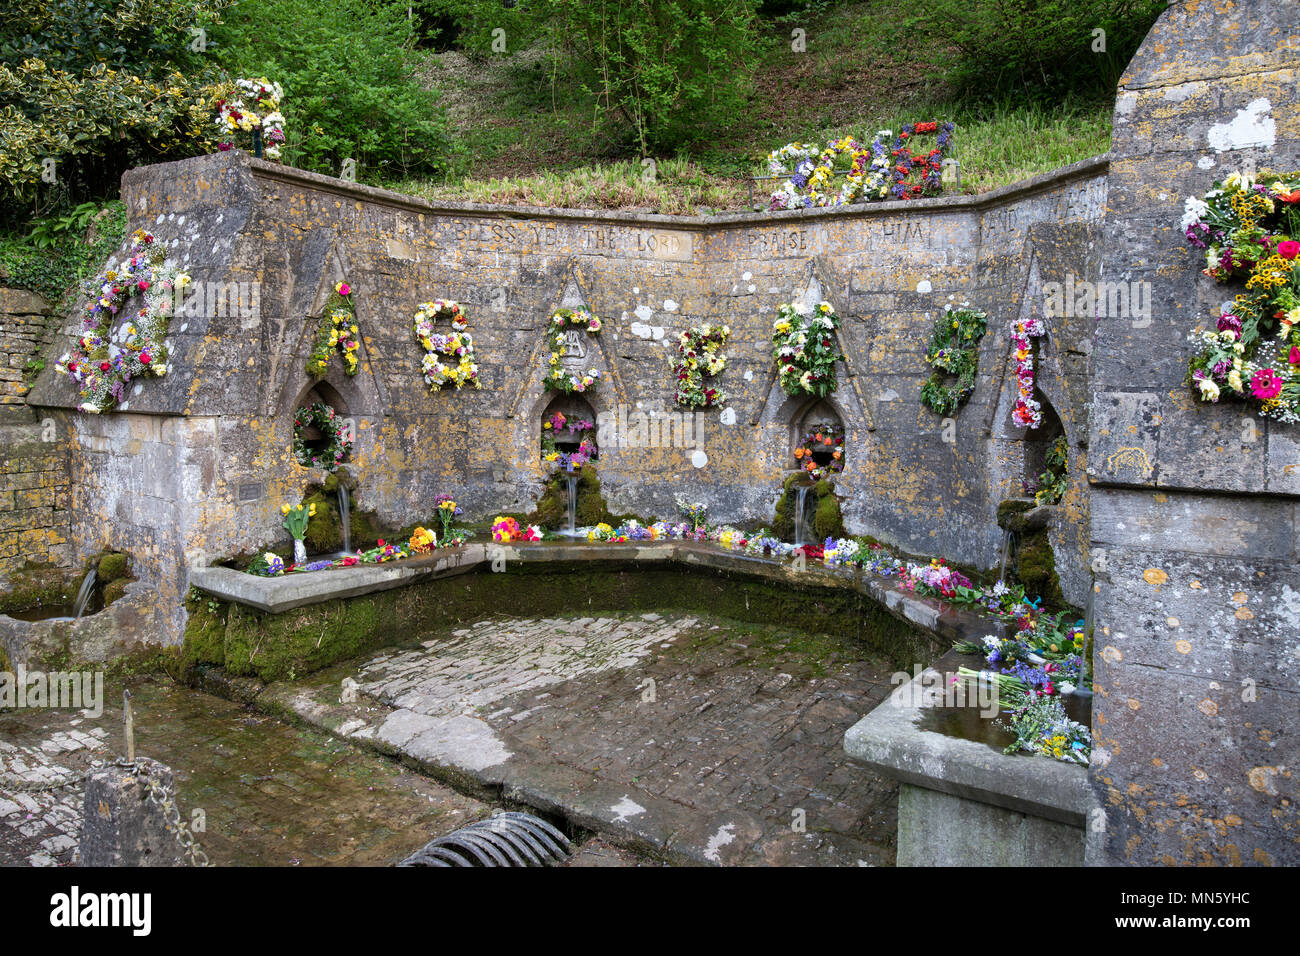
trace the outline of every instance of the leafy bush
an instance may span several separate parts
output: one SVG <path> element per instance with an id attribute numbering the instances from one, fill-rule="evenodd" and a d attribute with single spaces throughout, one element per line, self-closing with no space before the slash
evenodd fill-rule
<path id="1" fill-rule="evenodd" d="M 998 100 L 1009 94 L 1019 100 L 1052 101 L 1067 93 L 1112 97 L 1121 73 L 1169 0 L 928 0 L 907 23 L 907 32 L 948 46 L 953 53 L 942 63 L 946 76 L 963 98 Z"/>
<path id="2" fill-rule="evenodd" d="M 78 290 L 81 281 L 93 277 L 124 240 L 126 229 L 126 209 L 119 200 L 102 205 L 85 203 L 66 218 L 42 220 L 33 236 L 19 236 L 0 239 L 0 277 L 5 285 L 35 291 L 55 303 Z M 87 241 L 86 228 L 92 221 L 94 226 L 92 237 Z M 71 306 L 71 302 L 62 302 L 60 312 Z"/>
<path id="3" fill-rule="evenodd" d="M 281 157 L 286 164 L 338 176 L 344 159 L 357 160 L 357 177 L 384 180 L 413 172 L 441 170 L 451 149 L 449 135 L 434 93 L 421 87 L 413 75 L 410 52 L 415 40 L 415 21 L 407 17 L 407 3 L 388 0 L 338 0 L 324 4 L 315 0 L 243 0 L 225 12 L 222 23 L 210 31 L 210 51 L 224 68 L 236 76 L 263 76 L 283 86 L 286 144 Z"/>
<path id="4" fill-rule="evenodd" d="M 86 199 L 115 194 L 122 171 L 139 164 L 202 153 L 211 147 L 205 136 L 208 108 L 203 94 L 214 73 L 191 46 L 194 31 L 207 27 L 229 0 L 154 0 L 148 3 L 117 0 L 9 0 L 10 15 L 0 20 L 0 218 L 9 223 Z"/>

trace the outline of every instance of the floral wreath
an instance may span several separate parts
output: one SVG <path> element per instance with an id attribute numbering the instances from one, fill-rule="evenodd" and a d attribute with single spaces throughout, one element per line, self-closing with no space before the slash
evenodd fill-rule
<path id="1" fill-rule="evenodd" d="M 773 327 L 773 357 L 778 366 L 781 387 L 791 396 L 808 395 L 823 397 L 835 391 L 837 386 L 834 365 L 842 357 L 834 347 L 834 333 L 841 323 L 830 303 L 823 301 L 811 310 L 801 304 L 786 303 L 778 307 L 778 317 Z"/>
<path id="2" fill-rule="evenodd" d="M 60 357 L 55 368 L 76 383 L 83 401 L 77 406 L 83 412 L 102 413 L 126 401 L 126 387 L 135 378 L 165 376 L 168 351 L 165 340 L 180 291 L 191 282 L 189 275 L 165 266 L 165 252 L 154 244 L 154 236 L 141 229 L 133 234 L 132 254 L 120 271 L 109 269 L 85 285 L 85 292 L 91 297 L 83 312 L 83 332 L 73 349 Z M 143 304 L 129 320 L 114 329 L 114 320 L 135 296 L 143 296 Z"/>
<path id="3" fill-rule="evenodd" d="M 951 143 L 955 127 L 952 122 L 938 123 L 934 121 L 903 125 L 890 151 L 893 158 L 892 174 L 894 183 L 889 192 L 898 199 L 912 199 L 927 195 L 937 195 L 941 192 L 942 160 Z M 937 145 L 928 154 L 913 154 L 908 141 L 914 136 L 938 132 Z M 919 170 L 922 175 L 920 182 L 912 181 L 912 174 Z"/>
<path id="4" fill-rule="evenodd" d="M 546 389 L 567 393 L 584 392 L 591 388 L 599 381 L 601 374 L 598 370 L 591 370 L 580 376 L 573 375 L 565 371 L 560 365 L 565 349 L 565 333 L 568 326 L 575 325 L 582 327 L 591 334 L 599 334 L 602 326 L 600 318 L 585 309 L 573 310 L 561 308 L 554 313 L 546 335 L 550 350 L 549 369 L 544 382 Z"/>
<path id="5" fill-rule="evenodd" d="M 360 344 L 355 312 L 351 298 L 352 288 L 345 282 L 339 282 L 330 297 L 318 325 L 317 336 L 306 365 L 307 374 L 315 379 L 326 375 L 329 362 L 336 350 L 341 355 L 346 376 L 355 376 L 359 368 L 359 361 L 356 354 Z"/>
<path id="6" fill-rule="evenodd" d="M 1032 339 L 1045 335 L 1045 326 L 1040 319 L 1016 319 L 1011 324 L 1011 336 L 1015 351 L 1018 396 L 1011 415 L 1018 426 L 1034 430 L 1042 424 L 1041 404 L 1032 397 L 1035 390 L 1035 378 Z"/>
<path id="7" fill-rule="evenodd" d="M 595 423 L 588 419 L 569 418 L 559 411 L 544 421 L 542 426 L 541 449 L 543 459 L 546 463 L 558 466 L 560 470 L 572 472 L 586 464 L 598 454 L 595 439 L 596 428 Z M 581 436 L 578 450 L 570 453 L 560 452 L 556 442 L 556 437 L 566 427 L 571 437 L 575 435 Z"/>
<path id="8" fill-rule="evenodd" d="M 937 319 L 925 356 L 925 361 L 936 370 L 921 388 L 921 402 L 937 414 L 946 415 L 956 410 L 968 400 L 974 389 L 978 367 L 979 343 L 987 330 L 987 314 L 964 305 L 956 309 L 949 305 L 945 306 L 945 313 Z M 956 376 L 956 385 L 944 385 L 945 376 Z"/>
<path id="9" fill-rule="evenodd" d="M 790 178 L 775 192 L 771 194 L 769 210 L 838 206 L 860 201 L 884 199 L 888 196 L 889 163 L 884 142 L 891 134 L 887 131 L 880 131 L 868 147 L 864 148 L 850 136 L 831 141 L 819 155 L 810 144 L 792 143 L 768 154 L 769 171 L 775 175 L 790 174 Z M 852 165 L 838 194 L 832 192 L 836 160 L 846 152 L 852 156 Z M 801 193 L 806 187 L 807 195 Z"/>
<path id="10" fill-rule="evenodd" d="M 297 409 L 294 418 L 294 453 L 299 464 L 305 467 L 318 468 L 331 472 L 335 471 L 351 449 L 353 442 L 347 425 L 340 423 L 334 408 L 321 402 L 314 402 L 310 407 Z M 316 454 L 307 446 L 303 437 L 303 429 L 313 425 L 329 438 L 329 442 L 323 452 Z"/>
<path id="11" fill-rule="evenodd" d="M 415 314 L 413 324 L 414 335 L 427 352 L 421 362 L 426 383 L 435 391 L 449 384 L 459 389 L 468 384 L 476 388 L 482 388 L 474 358 L 474 345 L 461 307 L 454 301 L 437 300 L 420 304 Z M 443 335 L 434 331 L 438 318 L 448 318 L 451 324 L 451 334 Z M 454 364 L 441 362 L 439 356 L 454 360 Z"/>
<path id="12" fill-rule="evenodd" d="M 796 466 L 814 480 L 819 481 L 843 470 L 844 464 L 844 426 L 825 423 L 815 426 L 803 437 L 794 451 Z M 813 458 L 813 452 L 829 450 L 833 459 L 827 465 L 817 466 Z"/>
<path id="13" fill-rule="evenodd" d="M 1245 277 L 1245 289 L 1219 314 L 1216 331 L 1202 330 L 1188 337 L 1199 349 L 1189 362 L 1188 380 L 1201 402 L 1217 402 L 1223 390 L 1258 407 L 1259 414 L 1285 423 L 1300 423 L 1300 171 L 1281 175 L 1268 173 L 1255 177 L 1237 172 L 1214 184 L 1202 199 L 1188 196 L 1181 225 L 1190 244 L 1206 252 L 1205 274 L 1221 284 Z"/>
<path id="14" fill-rule="evenodd" d="M 247 134 L 250 140 L 254 129 L 260 133 L 264 145 L 263 155 L 266 159 L 278 161 L 285 138 L 283 130 L 284 118 L 279 108 L 283 93 L 279 84 L 261 77 L 253 80 L 237 79 L 227 98 L 218 99 L 215 105 L 217 113 L 214 121 L 222 138 L 230 136 L 243 140 L 241 134 Z M 217 144 L 221 151 L 229 150 L 235 143 L 224 141 Z"/>
<path id="15" fill-rule="evenodd" d="M 678 352 L 681 357 L 674 367 L 676 391 L 675 399 L 678 404 L 693 408 L 704 408 L 724 405 L 728 396 L 721 390 L 705 385 L 704 376 L 718 376 L 726 367 L 726 355 L 721 351 L 730 333 L 729 326 L 706 323 L 682 332 L 679 337 Z"/>

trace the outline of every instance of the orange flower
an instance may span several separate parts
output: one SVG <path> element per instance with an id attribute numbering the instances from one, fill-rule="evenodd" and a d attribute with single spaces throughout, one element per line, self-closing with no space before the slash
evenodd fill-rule
<path id="1" fill-rule="evenodd" d="M 801 459 L 804 454 L 804 449 L 799 448 L 794 451 L 795 459 Z"/>
<path id="2" fill-rule="evenodd" d="M 833 459 L 838 460 L 841 458 L 841 452 L 837 450 L 837 451 L 833 452 L 832 455 Z"/>
<path id="3" fill-rule="evenodd" d="M 829 446 L 833 444 L 831 437 L 826 437 L 823 441 L 823 445 Z"/>

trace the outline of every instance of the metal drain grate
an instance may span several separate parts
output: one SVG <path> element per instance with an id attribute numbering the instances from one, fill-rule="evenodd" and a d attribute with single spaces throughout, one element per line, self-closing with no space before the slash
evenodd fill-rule
<path id="1" fill-rule="evenodd" d="M 547 866 L 564 860 L 571 854 L 571 843 L 559 830 L 545 821 L 526 813 L 511 811 L 500 813 L 436 839 L 401 862 L 399 866 L 424 867 L 502 867 Z"/>

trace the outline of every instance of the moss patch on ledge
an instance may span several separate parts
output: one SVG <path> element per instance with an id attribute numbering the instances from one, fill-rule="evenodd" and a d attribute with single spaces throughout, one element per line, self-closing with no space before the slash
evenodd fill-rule
<path id="1" fill-rule="evenodd" d="M 194 591 L 187 602 L 189 616 L 180 664 L 188 680 L 204 666 L 221 666 L 229 674 L 269 681 L 298 678 L 338 662 L 500 615 L 544 617 L 604 613 L 689 612 L 760 624 L 778 623 L 819 638 L 851 643 L 903 669 L 932 660 L 942 649 L 937 636 L 894 615 L 879 603 L 849 586 L 823 585 L 794 586 L 787 582 L 718 569 L 647 566 L 614 559 L 594 569 L 589 562 L 542 564 L 513 563 L 505 572 L 480 571 L 436 579 L 358 597 L 327 601 L 276 615 L 221 602 Z"/>

